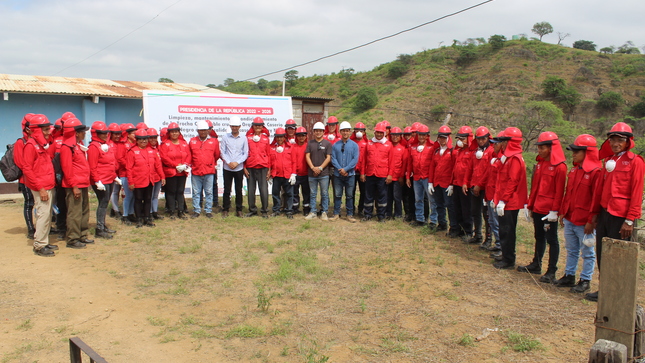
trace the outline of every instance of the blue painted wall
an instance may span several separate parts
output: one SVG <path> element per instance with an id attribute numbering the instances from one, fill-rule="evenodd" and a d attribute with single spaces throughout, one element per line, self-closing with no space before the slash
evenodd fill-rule
<path id="1" fill-rule="evenodd" d="M 22 135 L 20 127 L 23 116 L 27 113 L 45 114 L 53 124 L 64 113 L 68 111 L 72 112 L 78 117 L 80 121 L 89 126 L 95 121 L 100 120 L 109 124 L 114 122 L 119 124 L 126 123 L 136 124 L 143 121 L 143 117 L 139 115 L 142 108 L 142 99 L 120 99 L 99 97 L 99 104 L 94 104 L 90 98 L 82 96 L 45 95 L 10 93 L 7 102 L 0 96 L 0 158 L 6 151 L 6 145 L 13 143 Z M 4 178 L 0 175 L 0 182 L 5 182 Z M 89 141 L 90 135 L 88 131 L 87 136 Z"/>

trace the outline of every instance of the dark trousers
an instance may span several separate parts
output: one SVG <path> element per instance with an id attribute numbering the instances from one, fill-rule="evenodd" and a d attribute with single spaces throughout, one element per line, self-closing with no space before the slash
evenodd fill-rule
<path id="1" fill-rule="evenodd" d="M 55 200 L 55 204 L 59 211 L 56 217 L 56 229 L 60 231 L 65 231 L 67 227 L 66 218 L 67 220 L 67 214 L 66 193 L 65 189 L 61 186 L 57 185 L 55 188 L 56 194 Z"/>
<path id="2" fill-rule="evenodd" d="M 361 214 L 364 209 L 365 197 L 366 192 L 365 191 L 365 182 L 360 181 L 360 175 L 358 171 L 357 171 L 355 175 L 355 180 L 354 193 L 353 200 L 356 201 L 355 195 L 357 190 L 359 191 L 358 206 L 353 209 L 358 212 L 357 213 L 357 214 Z"/>
<path id="3" fill-rule="evenodd" d="M 266 179 L 268 168 L 248 168 L 249 175 L 248 182 L 248 198 L 249 212 L 253 213 L 257 213 L 256 200 L 256 194 L 255 196 L 256 187 L 259 189 L 261 202 L 261 213 L 266 214 L 268 211 L 268 184 Z"/>
<path id="4" fill-rule="evenodd" d="M 467 236 L 472 236 L 473 230 L 473 221 L 471 209 L 471 195 L 469 191 L 466 195 L 463 192 L 461 186 L 453 185 L 453 199 L 454 207 L 458 225 L 461 230 Z"/>
<path id="5" fill-rule="evenodd" d="M 25 184 L 19 183 L 19 189 L 22 193 L 24 198 L 23 213 L 27 228 L 29 232 L 34 233 L 35 229 L 33 218 L 33 210 L 35 201 L 31 189 L 27 188 Z"/>
<path id="6" fill-rule="evenodd" d="M 365 184 L 366 193 L 364 207 L 364 216 L 370 218 L 372 217 L 373 213 L 374 202 L 376 202 L 376 207 L 377 215 L 379 219 L 385 218 L 385 214 L 387 203 L 387 190 L 385 182 L 386 178 L 384 178 L 373 176 L 367 176 Z"/>
<path id="7" fill-rule="evenodd" d="M 438 222 L 439 225 L 447 225 L 446 214 L 448 215 L 451 230 L 455 230 L 458 228 L 457 219 L 455 215 L 452 196 L 447 196 L 447 189 L 439 186 L 434 186 L 435 191 L 433 195 L 435 202 L 437 206 Z"/>
<path id="8" fill-rule="evenodd" d="M 499 232 L 503 261 L 509 264 L 515 264 L 516 256 L 516 229 L 519 210 L 505 210 L 504 215 L 499 217 Z"/>
<path id="9" fill-rule="evenodd" d="M 273 205 L 272 212 L 280 212 L 281 204 L 281 192 L 283 192 L 287 202 L 286 203 L 285 213 L 289 215 L 293 214 L 292 206 L 293 204 L 292 198 L 293 194 L 293 186 L 289 182 L 289 178 L 279 177 L 274 177 L 273 180 L 272 191 Z"/>
<path id="10" fill-rule="evenodd" d="M 299 190 L 301 189 L 302 193 L 303 209 L 304 214 L 309 214 L 310 210 L 311 210 L 309 202 L 310 202 L 310 189 L 309 185 L 308 176 L 296 176 L 296 183 L 293 187 L 293 203 L 292 210 L 298 211 L 300 206 L 300 199 Z"/>
<path id="11" fill-rule="evenodd" d="M 165 191 L 166 203 L 166 209 L 172 213 L 176 211 L 180 212 L 184 212 L 185 200 L 184 193 L 185 189 L 185 185 L 187 177 L 185 176 L 174 176 L 166 179 Z"/>
<path id="12" fill-rule="evenodd" d="M 608 237 L 614 239 L 622 240 L 620 234 L 620 230 L 624 222 L 625 218 L 617 217 L 610 214 L 603 208 L 601 207 L 597 220 L 596 233 L 596 260 L 599 271 L 601 266 L 602 242 L 602 237 Z M 636 227 L 636 223 L 634 223 L 634 227 Z M 636 233 L 635 229 L 632 233 Z"/>
<path id="13" fill-rule="evenodd" d="M 243 170 L 237 171 L 232 171 L 224 170 L 223 173 L 224 184 L 223 201 L 223 211 L 229 212 L 231 205 L 231 191 L 234 180 L 235 183 L 235 201 L 236 211 L 243 211 L 243 179 L 244 175 Z"/>
<path id="14" fill-rule="evenodd" d="M 481 189 L 478 197 L 472 194 L 472 188 L 470 192 L 472 195 L 471 198 L 471 209 L 474 226 L 474 234 L 476 238 L 482 239 L 482 227 L 485 227 L 485 237 L 486 239 L 490 238 L 490 227 L 488 221 L 488 208 L 484 206 L 484 202 L 485 190 Z"/>
<path id="15" fill-rule="evenodd" d="M 135 215 L 138 220 L 150 218 L 151 202 L 152 198 L 153 184 L 149 184 L 146 188 L 135 188 L 133 193 L 134 195 L 134 207 Z"/>
<path id="16" fill-rule="evenodd" d="M 109 184 L 104 184 L 105 190 L 98 190 L 95 184 L 92 184 L 92 187 L 97 197 L 98 205 L 96 211 L 96 232 L 102 231 L 106 229 L 105 218 L 106 220 L 107 208 L 110 200 L 112 189 L 113 183 Z"/>
<path id="17" fill-rule="evenodd" d="M 406 218 L 411 221 L 415 219 L 414 193 L 413 188 L 407 186 L 407 182 L 402 185 L 402 198 L 403 208 Z"/>
<path id="18" fill-rule="evenodd" d="M 392 181 L 387 187 L 387 196 L 386 217 L 393 217 L 397 218 L 402 216 L 402 192 L 403 188 L 402 184 L 398 181 Z"/>
<path id="19" fill-rule="evenodd" d="M 219 206 L 219 197 L 218 178 L 217 170 L 216 168 L 213 180 L 213 207 L 215 207 Z"/>
<path id="20" fill-rule="evenodd" d="M 546 215 L 533 212 L 532 215 L 534 227 L 535 247 L 533 262 L 534 263 L 541 267 L 547 244 L 549 245 L 549 259 L 547 272 L 557 272 L 557 264 L 559 257 L 559 244 L 557 231 L 558 227 L 558 222 L 549 222 L 541 219 Z M 545 232 L 545 226 L 549 227 Z"/>

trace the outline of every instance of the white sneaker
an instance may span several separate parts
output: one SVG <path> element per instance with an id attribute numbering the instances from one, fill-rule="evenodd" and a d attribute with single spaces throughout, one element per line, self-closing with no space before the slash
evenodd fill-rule
<path id="1" fill-rule="evenodd" d="M 321 213 L 321 215 L 320 219 L 324 221 L 328 221 L 328 217 L 326 212 L 322 212 L 324 213 Z"/>
<path id="2" fill-rule="evenodd" d="M 328 219 L 331 221 L 335 221 L 340 219 L 340 216 L 336 214 L 335 214 L 330 218 Z"/>
<path id="3" fill-rule="evenodd" d="M 316 218 L 317 217 L 316 213 L 312 213 L 314 212 L 310 213 L 305 217 L 305 220 L 311 220 Z"/>

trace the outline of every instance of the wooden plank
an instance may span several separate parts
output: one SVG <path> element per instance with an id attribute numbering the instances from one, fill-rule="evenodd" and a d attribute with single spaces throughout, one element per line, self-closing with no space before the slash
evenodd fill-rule
<path id="1" fill-rule="evenodd" d="M 72 363 L 81 362 L 80 352 L 71 353 L 79 348 L 85 353 L 86 353 L 91 360 L 97 363 L 106 363 L 108 362 L 86 344 L 78 337 L 73 337 L 69 339 L 70 343 L 70 350 L 72 361 Z M 74 346 L 78 348 L 75 349 L 74 350 Z M 73 360 L 77 358 L 79 360 Z"/>
<path id="2" fill-rule="evenodd" d="M 627 363 L 627 347 L 622 344 L 602 339 L 599 339 L 592 347 L 590 351 L 588 363 Z"/>
<path id="3" fill-rule="evenodd" d="M 603 339 L 619 343 L 627 346 L 627 358 L 633 357 L 634 345 L 634 333 L 636 310 L 636 294 L 638 278 L 639 243 L 617 240 L 605 237 L 602 242 L 602 258 L 599 283 L 599 297 L 596 318 L 596 341 Z"/>

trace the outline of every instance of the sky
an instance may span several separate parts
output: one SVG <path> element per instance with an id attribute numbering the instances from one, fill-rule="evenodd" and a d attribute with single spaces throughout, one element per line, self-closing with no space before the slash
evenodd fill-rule
<path id="1" fill-rule="evenodd" d="M 485 0 L 299 0 L 109 0 L 0 0 L 0 73 L 136 81 L 156 81 L 163 76 L 179 83 L 220 84 L 227 78 L 242 80 L 286 68 L 356 46 L 421 24 L 477 4 Z M 508 38 L 518 34 L 537 36 L 530 31 L 534 23 L 547 21 L 554 27 L 554 33 L 544 36 L 543 42 L 558 43 L 557 32 L 572 34 L 561 43 L 570 47 L 575 40 L 591 40 L 599 47 L 620 46 L 630 39 L 639 48 L 645 46 L 645 0 L 494 0 L 474 9 L 363 48 L 296 69 L 301 77 L 336 72 L 346 68 L 364 72 L 396 59 L 399 54 L 411 54 L 468 38 L 489 37 L 497 33 Z M 281 79 L 284 72 L 264 77 L 269 80 Z"/>

